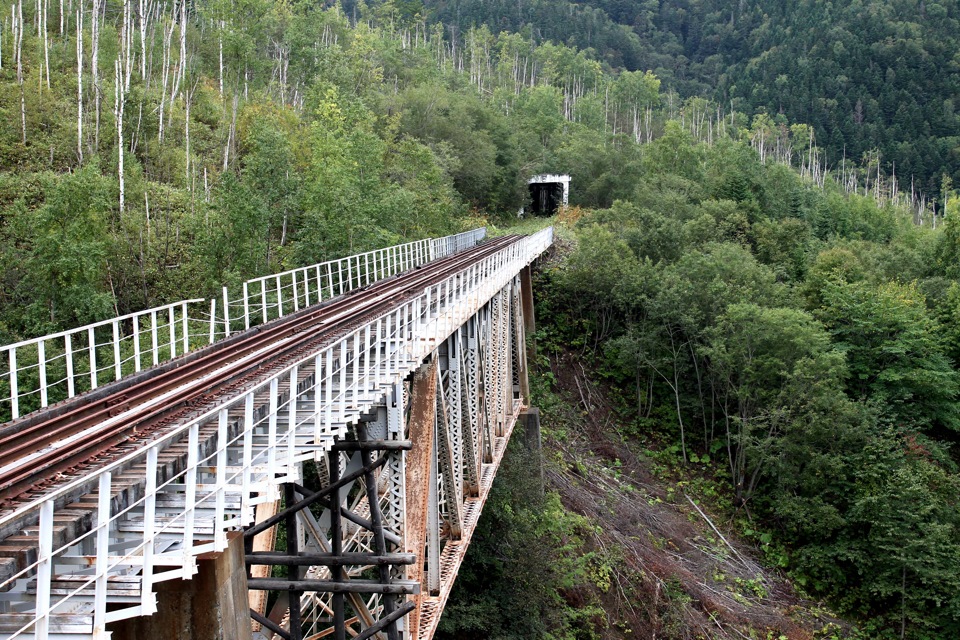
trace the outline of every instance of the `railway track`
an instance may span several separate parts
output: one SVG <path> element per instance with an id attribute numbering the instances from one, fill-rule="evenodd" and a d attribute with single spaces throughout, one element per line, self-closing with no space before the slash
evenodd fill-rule
<path id="1" fill-rule="evenodd" d="M 130 382 L 124 380 L 77 397 L 0 427 L 0 510 L 5 511 L 23 501 L 36 498 L 65 481 L 92 471 L 133 447 L 162 436 L 165 430 L 232 390 L 252 384 L 267 371 L 263 366 L 268 354 L 272 370 L 300 354 L 341 337 L 367 319 L 384 314 L 411 296 L 518 240 L 517 236 L 499 238 L 345 295 L 251 329 L 235 337 L 180 357 Z"/>

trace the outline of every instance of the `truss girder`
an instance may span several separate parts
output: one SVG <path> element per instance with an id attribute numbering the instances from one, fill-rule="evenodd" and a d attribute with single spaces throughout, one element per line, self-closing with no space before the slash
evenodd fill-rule
<path id="1" fill-rule="evenodd" d="M 99 491 L 93 496 L 95 529 L 71 545 L 42 543 L 37 562 L 0 586 L 27 599 L 79 565 L 73 595 L 30 609 L 28 603 L 6 611 L 0 598 L 0 622 L 7 611 L 27 633 L 43 629 L 53 638 L 60 628 L 74 637 L 105 638 L 109 622 L 157 612 L 154 583 L 196 575 L 198 555 L 224 551 L 229 530 L 246 529 L 248 559 L 256 559 L 249 581 L 258 591 L 277 588 L 265 559 L 289 567 L 280 603 L 267 611 L 265 598 L 251 597 L 255 638 L 376 637 L 388 640 L 432 638 L 524 400 L 516 391 L 523 366 L 523 322 L 517 274 L 552 243 L 552 235 L 544 233 L 512 246 L 401 303 L 396 309 L 342 336 L 229 398 L 170 434 L 127 456 L 123 473 L 108 466 L 99 476 Z M 57 495 L 36 504 L 40 536 L 53 538 Z M 116 577 L 135 586 L 120 595 L 110 586 Z M 15 634 L 0 627 L 0 640 Z M 304 557 L 317 559 L 317 565 L 303 565 Z"/>

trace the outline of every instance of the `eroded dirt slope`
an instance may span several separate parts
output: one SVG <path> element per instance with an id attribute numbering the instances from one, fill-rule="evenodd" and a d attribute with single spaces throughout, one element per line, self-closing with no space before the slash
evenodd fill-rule
<path id="1" fill-rule="evenodd" d="M 843 636 L 842 625 L 817 603 L 801 598 L 782 573 L 762 566 L 756 546 L 738 539 L 722 516 L 712 514 L 696 490 L 658 462 L 641 443 L 621 437 L 616 415 L 602 388 L 590 381 L 589 370 L 570 352 L 549 358 L 554 381 L 550 392 L 556 401 L 542 409 L 547 482 L 559 492 L 565 507 L 586 517 L 594 527 L 590 543 L 603 561 L 604 576 L 565 595 L 570 604 L 600 600 L 606 620 L 596 620 L 604 638 L 753 638 L 777 640 Z"/>

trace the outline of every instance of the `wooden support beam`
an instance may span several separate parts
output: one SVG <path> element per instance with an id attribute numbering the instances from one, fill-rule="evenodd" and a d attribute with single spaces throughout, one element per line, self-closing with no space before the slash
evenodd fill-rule
<path id="1" fill-rule="evenodd" d="M 268 529 L 277 523 L 285 519 L 288 514 L 297 512 L 324 498 L 332 493 L 338 492 L 340 488 L 362 477 L 369 469 L 361 468 L 351 473 L 346 475 L 296 504 L 286 508 L 282 511 L 244 531 L 244 538 L 252 537 Z M 372 470 L 387 463 L 387 456 L 383 455 L 377 458 L 371 465 Z"/>
<path id="2" fill-rule="evenodd" d="M 406 615 L 414 609 L 415 605 L 413 601 L 407 601 L 397 609 L 379 620 L 376 624 L 369 627 L 356 636 L 353 640 L 367 640 L 377 633 Z"/>
<path id="3" fill-rule="evenodd" d="M 290 580 L 274 578 L 252 578 L 247 581 L 249 589 L 275 591 L 288 590 L 342 594 L 350 593 L 373 594 L 415 595 L 420 593 L 420 583 L 413 581 L 395 581 L 389 584 L 383 584 L 378 581 L 366 580 L 353 580 L 346 582 L 340 582 L 325 580 Z"/>
<path id="4" fill-rule="evenodd" d="M 283 640 L 291 640 L 290 634 L 284 629 L 252 608 L 250 610 L 250 614 L 253 619 L 271 632 L 279 636 Z"/>
<path id="5" fill-rule="evenodd" d="M 377 566 L 410 565 L 416 563 L 416 555 L 411 553 L 377 555 L 379 554 L 355 553 L 346 553 L 336 556 L 329 554 L 308 554 L 304 553 L 294 556 L 277 552 L 261 552 L 247 555 L 245 560 L 247 565 L 318 566 L 360 566 L 373 565 Z"/>
<path id="6" fill-rule="evenodd" d="M 374 531 L 374 525 L 371 521 L 360 516 L 345 507 L 341 506 L 340 513 L 342 517 L 370 531 Z M 403 542 L 400 537 L 389 531 L 384 531 L 385 539 L 394 544 L 399 545 Z M 299 485 L 295 485 L 297 492 L 306 497 L 312 497 L 314 492 Z M 329 500 L 323 499 L 318 499 L 316 503 L 330 510 L 330 504 Z"/>

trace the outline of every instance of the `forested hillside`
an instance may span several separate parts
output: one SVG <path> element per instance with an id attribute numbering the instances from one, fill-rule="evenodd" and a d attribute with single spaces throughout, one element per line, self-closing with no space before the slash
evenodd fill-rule
<path id="1" fill-rule="evenodd" d="M 632 70 L 650 70 L 681 97 L 702 96 L 751 115 L 762 112 L 810 124 L 832 167 L 849 161 L 881 167 L 886 174 L 896 173 L 908 190 L 914 177 L 918 188 L 942 204 L 943 176 L 955 183 L 960 177 L 958 121 L 955 102 L 960 83 L 960 60 L 956 59 L 960 7 L 952 2 L 867 0 L 854 2 L 702 0 L 635 1 L 605 0 L 504 2 L 497 0 L 428 0 L 424 5 L 441 20 L 463 31 L 475 24 L 525 31 L 533 36 L 594 49 L 601 60 Z"/>
<path id="2" fill-rule="evenodd" d="M 878 207 L 871 199 L 814 188 L 780 165 L 764 164 L 739 143 L 698 144 L 676 127 L 644 149 L 648 170 L 629 197 L 579 220 L 577 250 L 550 274 L 548 337 L 557 344 L 572 345 L 620 393 L 626 437 L 662 432 L 682 467 L 707 463 L 728 490 L 730 519 L 749 535 L 757 535 L 770 561 L 785 568 L 808 593 L 826 598 L 840 611 L 860 621 L 864 637 L 948 638 L 960 636 L 960 512 L 956 509 L 960 485 L 960 372 L 960 296 L 957 201 L 951 200 L 945 231 L 918 228 L 893 207 Z"/>
<path id="3" fill-rule="evenodd" d="M 445 38 L 448 29 L 391 4 L 350 11 L 248 0 L 241 3 L 105 0 L 75 5 L 17 1 L 0 32 L 0 244 L 6 258 L 0 276 L 0 333 L 9 338 L 42 333 L 169 300 L 209 292 L 224 283 L 375 246 L 457 229 L 472 213 L 512 216 L 526 200 L 525 178 L 545 170 L 575 174 L 574 204 L 605 207 L 632 193 L 637 176 L 645 170 L 642 147 L 661 135 L 668 121 L 708 143 L 722 139 L 747 140 L 763 157 L 794 166 L 817 182 L 838 179 L 848 191 L 870 189 L 879 202 L 904 194 L 892 177 L 850 167 L 830 179 L 807 126 L 725 111 L 699 97 L 682 102 L 660 92 L 661 80 L 649 72 L 619 72 L 587 51 L 506 32 L 495 35 L 483 27 Z M 932 222 L 924 208 L 915 202 L 917 221 Z"/>
<path id="4" fill-rule="evenodd" d="M 605 381 L 620 413 L 615 428 L 628 447 L 655 433 L 676 467 L 715 477 L 720 510 L 813 597 L 826 599 L 873 636 L 935 638 L 960 636 L 960 525 L 956 444 L 960 420 L 960 225 L 910 196 L 902 163 L 879 172 L 850 145 L 843 166 L 817 143 L 839 144 L 817 119 L 848 107 L 809 112 L 810 121 L 752 111 L 773 95 L 801 109 L 833 94 L 822 66 L 796 78 L 773 64 L 798 65 L 804 41 L 833 21 L 822 15 L 792 40 L 785 12 L 738 5 L 729 21 L 719 5 L 674 15 L 652 7 L 628 29 L 607 19 L 614 8 L 536 4 L 553 22 L 534 27 L 524 16 L 494 20 L 520 31 L 466 27 L 467 5 L 436 8 L 448 22 L 434 22 L 416 2 L 334 7 L 257 0 L 95 0 L 85 3 L 18 0 L 0 22 L 0 336 L 5 342 L 200 294 L 248 277 L 477 224 L 512 220 L 527 200 L 526 178 L 541 172 L 570 173 L 578 247 L 565 265 L 547 272 L 540 344 L 552 354 L 569 354 Z M 931 97 L 952 92 L 947 9 L 934 29 L 917 31 L 920 53 L 901 56 L 905 65 L 930 65 L 885 81 L 901 98 L 912 91 L 935 150 L 922 155 L 940 200 L 954 192 L 938 175 L 951 172 L 952 107 Z M 569 514 L 551 491 L 529 505 L 539 552 L 563 558 L 583 552 L 566 534 L 589 525 Z M 852 88 L 874 81 L 849 67 L 888 55 L 849 7 L 837 10 L 837 24 L 849 24 L 850 44 L 830 48 Z M 558 602 L 589 565 L 573 558 L 540 589 L 544 606 Z M 587 623 L 575 615 L 538 619 L 532 636 L 574 637 Z M 845 90 L 854 110 L 861 99 L 865 132 L 893 103 Z M 730 64 L 708 52 L 722 24 L 731 32 Z M 739 63 L 760 83 L 731 110 L 728 100 L 751 87 Z M 761 80 L 773 73 L 788 77 L 780 93 Z M 672 638 L 696 635 L 674 619 Z M 695 594 L 678 586 L 677 600 L 700 603 Z M 936 56 L 923 55 L 939 34 L 945 36 Z M 756 64 L 733 56 L 750 50 Z M 916 15 L 937 13 L 931 2 Z"/>

